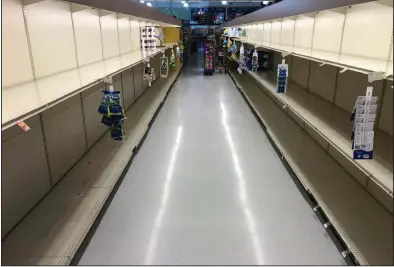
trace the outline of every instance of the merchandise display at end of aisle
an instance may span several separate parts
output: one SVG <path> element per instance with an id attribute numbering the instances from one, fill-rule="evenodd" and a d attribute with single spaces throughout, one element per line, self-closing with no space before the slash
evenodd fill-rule
<path id="1" fill-rule="evenodd" d="M 155 28 L 156 27 L 141 27 L 141 49 L 147 51 L 156 49 Z"/>
<path id="2" fill-rule="evenodd" d="M 120 91 L 114 91 L 112 85 L 110 85 L 108 90 L 103 91 L 104 95 L 101 100 L 100 105 L 98 109 L 98 112 L 103 115 L 101 123 L 111 128 L 111 135 L 112 139 L 117 140 L 123 140 L 125 135 L 123 127 L 123 121 L 125 118 L 125 114 L 123 108 L 120 103 Z"/>
<path id="3" fill-rule="evenodd" d="M 288 71 L 288 64 L 285 64 L 283 61 L 282 64 L 278 64 L 277 83 L 277 93 L 286 93 L 287 89 Z"/>
<path id="4" fill-rule="evenodd" d="M 154 67 L 153 69 L 150 65 L 150 63 L 146 63 L 146 66 L 144 70 L 144 74 L 143 79 L 148 81 L 148 84 L 150 88 L 152 84 L 152 81 L 155 79 L 154 74 L 155 76 Z"/>
<path id="5" fill-rule="evenodd" d="M 252 70 L 253 72 L 257 72 L 259 66 L 258 62 L 259 64 L 258 59 L 258 53 L 256 49 L 253 51 L 252 60 Z"/>
<path id="6" fill-rule="evenodd" d="M 161 58 L 160 71 L 160 77 L 165 78 L 169 77 L 168 76 L 168 60 L 167 55 L 166 57 L 164 53 Z"/>
<path id="7" fill-rule="evenodd" d="M 171 69 L 175 69 L 176 67 L 176 60 L 174 50 L 173 48 L 171 51 L 170 61 L 169 64 L 171 68 Z"/>
<path id="8" fill-rule="evenodd" d="M 351 121 L 353 121 L 353 128 L 351 138 L 352 141 L 353 159 L 373 159 L 374 137 L 374 123 L 376 119 L 377 113 L 377 103 L 378 97 L 372 96 L 373 88 L 372 86 L 368 86 L 366 92 L 366 96 L 358 96 L 351 115 Z"/>
<path id="9" fill-rule="evenodd" d="M 212 75 L 215 69 L 214 67 L 215 55 L 214 44 L 214 40 L 210 40 L 208 39 L 204 41 L 204 54 L 203 52 L 204 60 L 204 74 L 207 75 Z"/>

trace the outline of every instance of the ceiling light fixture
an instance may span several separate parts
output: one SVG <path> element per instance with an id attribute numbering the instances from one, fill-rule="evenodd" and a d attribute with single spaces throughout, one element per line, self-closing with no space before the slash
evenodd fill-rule
<path id="1" fill-rule="evenodd" d="M 152 5 L 149 1 L 147 4 L 147 6 L 152 7 Z"/>
<path id="2" fill-rule="evenodd" d="M 227 5 L 228 2 L 226 1 L 222 1 L 222 5 Z"/>
<path id="3" fill-rule="evenodd" d="M 140 3 L 144 4 L 146 2 L 144 0 L 140 0 Z"/>
<path id="4" fill-rule="evenodd" d="M 186 3 L 183 3 L 183 7 L 188 7 L 188 3 L 184 2 Z"/>
<path id="5" fill-rule="evenodd" d="M 181 1 L 182 5 L 183 4 L 187 1 Z"/>
<path id="6" fill-rule="evenodd" d="M 269 1 L 263 1 L 264 6 L 265 5 L 268 5 Z"/>

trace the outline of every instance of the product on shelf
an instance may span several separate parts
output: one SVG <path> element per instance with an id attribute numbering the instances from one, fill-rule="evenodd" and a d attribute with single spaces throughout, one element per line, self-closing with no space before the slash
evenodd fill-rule
<path id="1" fill-rule="evenodd" d="M 259 66 L 258 61 L 258 54 L 256 49 L 255 49 L 252 56 L 252 70 L 253 72 L 257 72 Z"/>
<path id="2" fill-rule="evenodd" d="M 353 159 L 373 159 L 374 132 L 374 124 L 376 117 L 377 107 L 377 103 L 378 97 L 372 96 L 373 88 L 372 86 L 368 86 L 366 92 L 366 96 L 358 96 L 351 117 L 351 121 L 354 121 L 351 139 L 352 141 Z"/>
<path id="3" fill-rule="evenodd" d="M 176 67 L 176 62 L 174 50 L 173 48 L 171 51 L 170 61 L 169 64 L 171 68 L 171 69 L 175 69 Z"/>
<path id="4" fill-rule="evenodd" d="M 160 72 L 160 77 L 165 78 L 169 77 L 168 76 L 168 59 L 165 55 L 164 53 L 161 58 L 161 63 L 160 67 L 161 65 Z"/>
<path id="5" fill-rule="evenodd" d="M 144 74 L 143 79 L 148 81 L 149 87 L 150 87 L 152 82 L 155 78 L 154 76 L 155 72 L 154 74 L 154 70 L 151 66 L 150 68 L 150 63 L 147 63 L 145 68 L 144 70 Z"/>
<path id="6" fill-rule="evenodd" d="M 111 138 L 115 140 L 123 140 L 125 135 L 123 127 L 124 113 L 123 107 L 121 106 L 120 95 L 120 91 L 114 91 L 112 85 L 110 85 L 108 90 L 104 90 L 104 96 L 102 97 L 100 105 L 97 111 L 103 115 L 101 122 L 105 125 L 111 128 Z"/>
<path id="7" fill-rule="evenodd" d="M 239 64 L 238 69 L 237 69 L 240 74 L 242 74 L 242 70 L 247 69 L 246 62 L 245 54 L 244 52 L 244 48 L 243 43 L 240 48 L 240 53 L 238 63 Z"/>
<path id="8" fill-rule="evenodd" d="M 287 88 L 288 72 L 288 64 L 285 64 L 283 60 L 282 64 L 278 64 L 277 81 L 277 93 L 286 93 Z"/>

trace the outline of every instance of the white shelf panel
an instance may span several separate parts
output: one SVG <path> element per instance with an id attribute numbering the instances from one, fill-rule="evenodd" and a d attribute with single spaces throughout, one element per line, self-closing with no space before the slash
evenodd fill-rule
<path id="1" fill-rule="evenodd" d="M 131 47 L 131 34 L 130 23 L 128 18 L 120 18 L 122 19 L 118 19 L 119 43 L 120 47 L 120 54 L 124 54 L 132 51 Z"/>
<path id="2" fill-rule="evenodd" d="M 70 7 L 70 4 L 64 2 L 50 1 L 42 1 L 25 7 L 26 11 L 27 24 L 29 33 L 34 64 L 36 78 L 40 78 L 72 69 L 77 67 L 77 57 L 75 47 L 73 30 Z"/>
<path id="3" fill-rule="evenodd" d="M 114 57 L 119 55 L 120 54 L 119 47 L 119 43 L 117 19 L 116 14 L 112 14 L 103 16 L 100 17 L 101 29 L 104 59 L 106 59 Z"/>
<path id="4" fill-rule="evenodd" d="M 342 51 L 340 59 L 340 63 L 359 67 L 365 67 L 377 71 L 386 71 L 386 66 L 389 56 L 389 51 L 393 27 L 393 8 L 376 3 L 371 2 L 360 5 L 356 5 L 347 9 L 342 47 Z"/>
<path id="5" fill-rule="evenodd" d="M 246 36 L 245 40 L 259 43 L 260 45 L 277 50 L 283 50 L 288 53 L 294 53 L 294 55 L 307 58 L 311 60 L 318 61 L 359 72 L 365 73 L 374 72 L 384 72 L 386 76 L 392 75 L 392 66 L 390 58 L 392 52 L 390 49 L 392 41 L 393 21 L 393 6 L 391 0 L 386 1 L 376 1 L 312 13 L 283 18 L 280 32 L 277 23 L 279 19 L 272 21 L 260 21 L 265 25 L 274 25 L 263 29 L 263 40 L 256 38 L 252 40 Z M 281 35 L 279 46 L 277 35 L 278 31 Z"/>
<path id="6" fill-rule="evenodd" d="M 295 22 L 295 20 L 289 19 L 284 19 L 282 23 L 281 40 L 280 46 L 284 48 L 280 48 L 282 49 L 291 47 L 293 47 Z M 293 49 L 289 50 L 292 51 L 292 50 Z"/>
<path id="7" fill-rule="evenodd" d="M 341 45 L 342 34 L 343 24 L 344 26 L 345 15 L 343 14 L 330 11 L 324 11 L 317 14 L 315 18 L 315 29 L 313 37 L 313 48 L 311 56 L 318 58 L 324 58 L 330 61 L 338 62 Z M 329 38 L 326 37 L 329 36 Z"/>
<path id="8" fill-rule="evenodd" d="M 271 36 L 271 45 L 278 46 L 279 46 L 281 42 L 281 38 L 282 22 L 280 21 L 274 21 L 273 23 L 272 21 Z"/>
<path id="9" fill-rule="evenodd" d="M 311 54 L 312 44 L 314 31 L 314 27 L 315 19 L 310 17 L 304 16 L 299 16 L 297 20 L 296 21 L 295 27 L 294 44 L 294 52 L 297 53 L 304 55 L 310 56 Z"/>
<path id="10" fill-rule="evenodd" d="M 133 153 L 133 149 L 140 143 L 151 119 L 177 76 L 179 69 L 171 74 L 167 79 L 162 79 L 154 83 L 150 89 L 126 112 L 125 129 L 128 137 L 122 142 L 111 141 L 109 132 L 90 150 L 49 194 L 7 238 L 2 245 L 2 263 L 6 265 L 69 265 L 77 250 L 88 232 Z"/>
<path id="11" fill-rule="evenodd" d="M 131 36 L 132 50 L 132 51 L 139 50 L 140 48 L 140 23 L 137 21 L 130 21 Z"/>
<path id="12" fill-rule="evenodd" d="M 82 66 L 96 62 L 102 60 L 103 58 L 100 27 L 99 12 L 98 10 L 91 9 L 87 9 L 77 12 L 73 12 L 72 15 L 74 26 L 75 36 L 75 40 L 77 48 L 78 60 L 78 65 Z"/>
<path id="13" fill-rule="evenodd" d="M 270 23 L 263 23 L 263 42 L 265 45 L 269 45 L 271 42 L 271 32 L 272 24 Z"/>
<path id="14" fill-rule="evenodd" d="M 111 76 L 124 69 L 132 66 L 140 62 L 145 59 L 154 55 L 165 49 L 172 47 L 175 44 L 165 44 L 165 48 L 147 52 L 135 51 L 119 56 L 87 65 L 43 78 L 20 85 L 2 89 L 3 94 L 2 101 L 2 130 L 14 125 L 16 120 L 20 118 L 23 120 L 37 113 L 42 111 L 56 103 L 61 101 L 83 90 L 88 86 L 98 81 L 106 76 Z"/>
<path id="15" fill-rule="evenodd" d="M 33 75 L 30 58 L 28 44 L 25 29 L 21 1 L 17 0 L 4 0 L 2 3 L 2 86 L 6 87 L 26 82 L 33 79 Z"/>

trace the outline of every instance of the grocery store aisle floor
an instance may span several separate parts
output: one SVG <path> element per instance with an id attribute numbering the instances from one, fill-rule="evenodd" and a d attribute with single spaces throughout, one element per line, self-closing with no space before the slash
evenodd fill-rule
<path id="1" fill-rule="evenodd" d="M 260 126 L 228 75 L 201 76 L 201 64 L 196 56 L 190 58 L 189 65 L 185 67 L 151 129 L 142 147 L 134 159 L 126 176 L 81 259 L 79 265 L 141 265 L 145 264 L 168 265 L 240 265 L 271 264 L 333 265 L 346 264 L 283 166 Z"/>

